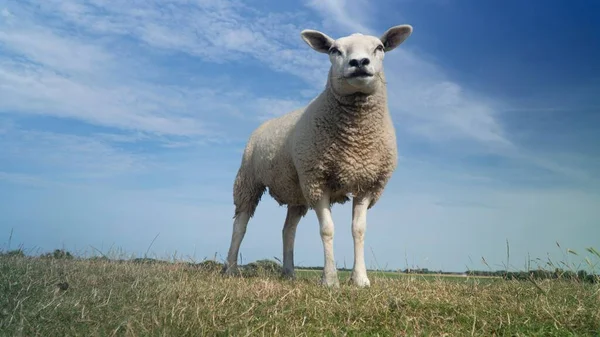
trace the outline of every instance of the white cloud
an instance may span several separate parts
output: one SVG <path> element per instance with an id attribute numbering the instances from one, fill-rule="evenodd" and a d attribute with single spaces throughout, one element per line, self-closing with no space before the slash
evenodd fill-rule
<path id="1" fill-rule="evenodd" d="M 305 46 L 299 37 L 299 28 L 289 23 L 292 14 L 257 15 L 254 11 L 234 1 L 204 2 L 186 3 L 174 0 L 166 7 L 143 3 L 136 4 L 104 2 L 99 0 L 78 2 L 68 1 L 50 1 L 40 4 L 24 1 L 14 8 L 18 20 L 0 23 L 0 47 L 8 52 L 0 57 L 0 112 L 49 115 L 57 117 L 77 119 L 94 125 L 106 126 L 137 132 L 190 137 L 223 137 L 223 130 L 217 125 L 229 116 L 243 117 L 245 112 L 239 108 L 250 105 L 261 106 L 261 98 L 250 95 L 243 88 L 220 84 L 217 78 L 206 79 L 195 88 L 183 85 L 165 85 L 151 82 L 153 72 L 165 72 L 166 69 L 153 63 L 138 50 L 129 49 L 129 45 L 121 43 L 120 38 L 137 39 L 147 44 L 153 52 L 161 49 L 171 53 L 185 53 L 217 64 L 234 60 L 247 61 L 246 55 L 275 70 L 294 74 L 307 81 L 316 89 L 323 84 L 319 81 L 327 65 Z M 169 146 L 179 146 L 191 141 L 169 141 Z M 241 13 L 256 16 L 255 20 L 246 20 Z M 36 13 L 47 16 L 43 22 Z M 290 41 L 290 34 L 296 35 L 298 39 Z"/>
<path id="2" fill-rule="evenodd" d="M 390 100 L 390 107 L 394 113 L 398 114 L 399 118 L 408 117 L 410 122 L 407 130 L 432 140 L 445 141 L 455 139 L 468 139 L 493 146 L 509 146 L 510 142 L 499 120 L 494 105 L 490 99 L 478 98 L 474 93 L 470 93 L 458 84 L 447 78 L 441 70 L 436 70 L 435 66 L 420 60 L 411 52 L 401 47 L 387 54 L 386 75 Z"/>
<path id="3" fill-rule="evenodd" d="M 130 59 L 120 60 L 108 49 L 99 44 L 89 43 L 82 38 L 60 29 L 53 30 L 49 27 L 41 28 L 25 17 L 17 23 L 0 24 L 0 45 L 10 52 L 0 57 L 0 111 L 12 113 L 40 114 L 79 119 L 91 124 L 174 135 L 200 135 L 208 132 L 200 120 L 193 115 L 196 106 L 204 100 L 213 101 L 214 92 L 148 84 L 136 81 L 134 71 L 126 66 Z"/>
<path id="4" fill-rule="evenodd" d="M 586 190 L 600 190 L 600 175 L 598 174 L 600 166 L 600 162 L 597 158 L 583 155 L 579 155 L 572 153 L 564 153 L 558 152 L 546 153 L 534 152 L 521 149 L 518 151 L 508 152 L 505 155 L 519 161 L 527 163 L 536 167 L 556 174 L 567 179 L 569 183 L 579 185 Z"/>
<path id="5" fill-rule="evenodd" d="M 77 79 L 62 76 L 38 66 L 0 62 L 0 111 L 49 115 L 66 118 L 74 118 L 93 124 L 98 125 L 176 135 L 198 135 L 207 132 L 199 119 L 190 116 L 192 104 L 202 100 L 191 92 L 185 93 L 183 104 L 188 106 L 180 106 L 181 103 L 173 102 L 169 94 L 174 94 L 170 88 L 140 85 L 136 87 L 124 86 L 117 83 L 95 84 L 88 84 Z"/>
<path id="6" fill-rule="evenodd" d="M 107 71 L 106 66 L 114 61 L 112 56 L 101 48 L 63 32 L 64 36 L 59 36 L 46 29 L 37 26 L 23 27 L 19 25 L 8 25 L 4 31 L 0 31 L 0 42 L 4 47 L 18 55 L 22 55 L 35 64 L 40 64 L 51 68 L 59 72 L 65 71 L 70 73 L 75 72 L 86 72 L 84 73 Z"/>
<path id="7" fill-rule="evenodd" d="M 323 69 L 319 68 L 315 69 L 314 65 L 320 63 L 318 56 L 303 45 L 299 33 L 302 28 L 291 23 L 294 15 L 290 13 L 270 14 L 259 13 L 240 2 L 232 0 L 212 2 L 203 1 L 189 2 L 174 0 L 162 2 L 160 6 L 147 2 L 128 3 L 124 2 L 117 3 L 94 0 L 81 2 L 49 0 L 44 7 L 48 11 L 57 12 L 65 19 L 94 34 L 107 34 L 137 39 L 152 47 L 178 53 L 183 52 L 203 59 L 207 61 L 219 63 L 236 60 L 244 62 L 247 55 L 275 70 L 293 74 L 311 83 L 319 79 Z"/>
<path id="8" fill-rule="evenodd" d="M 45 131 L 24 130 L 14 127 L 6 128 L 4 133 L 0 135 L 0 147 L 4 150 L 0 151 L 0 162 L 7 163 L 19 163 L 19 165 L 25 165 L 42 176 L 48 174 L 47 178 L 52 177 L 64 177 L 68 180 L 77 179 L 93 179 L 137 172 L 146 169 L 151 162 L 150 158 L 122 150 L 112 146 L 106 142 L 94 137 L 70 135 Z M 23 177 L 17 173 L 13 177 Z M 35 179 L 43 180 L 39 176 Z"/>
<path id="9" fill-rule="evenodd" d="M 365 23 L 366 18 L 373 16 L 374 6 L 368 0 L 355 0 L 351 1 L 341 0 L 309 0 L 307 5 L 319 12 L 324 18 L 322 25 L 325 29 L 337 31 L 340 30 L 349 33 L 359 32 L 365 34 L 375 34 Z"/>

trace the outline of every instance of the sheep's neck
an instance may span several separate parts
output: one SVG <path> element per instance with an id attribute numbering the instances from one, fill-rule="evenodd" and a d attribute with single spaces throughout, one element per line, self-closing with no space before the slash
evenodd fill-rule
<path id="1" fill-rule="evenodd" d="M 326 88 L 326 98 L 330 106 L 336 107 L 336 112 L 333 114 L 344 122 L 358 126 L 364 122 L 373 123 L 383 119 L 386 111 L 385 107 L 387 103 L 387 99 L 384 85 L 377 89 L 374 93 L 370 94 L 357 93 L 349 95 L 341 95 L 336 92 L 329 82 Z"/>
<path id="2" fill-rule="evenodd" d="M 352 147 L 355 145 L 362 147 L 368 147 L 378 140 L 381 132 L 381 125 L 386 122 L 386 101 L 385 88 L 381 88 L 371 95 L 360 94 L 346 95 L 338 95 L 329 85 L 326 90 L 326 98 L 330 106 L 335 108 L 327 114 L 328 125 L 330 125 L 330 136 L 334 143 L 338 143 L 347 147 Z"/>

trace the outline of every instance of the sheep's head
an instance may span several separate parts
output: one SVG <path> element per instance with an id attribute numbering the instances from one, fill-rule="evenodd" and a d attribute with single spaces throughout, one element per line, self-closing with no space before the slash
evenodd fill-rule
<path id="1" fill-rule="evenodd" d="M 301 35 L 302 39 L 312 48 L 319 52 L 329 54 L 331 64 L 330 75 L 331 84 L 338 93 L 345 95 L 360 93 L 370 94 L 374 92 L 383 81 L 383 64 L 384 54 L 394 49 L 410 36 L 413 30 L 411 25 L 400 25 L 388 29 L 380 38 L 368 35 L 354 34 L 335 40 L 321 32 L 313 30 L 302 30 Z"/>

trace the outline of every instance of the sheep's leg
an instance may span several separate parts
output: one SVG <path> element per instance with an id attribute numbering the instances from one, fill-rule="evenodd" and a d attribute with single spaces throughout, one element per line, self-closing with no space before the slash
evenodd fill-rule
<path id="1" fill-rule="evenodd" d="M 284 226 L 282 231 L 283 245 L 283 277 L 294 279 L 295 278 L 294 265 L 294 244 L 297 225 L 302 217 L 306 214 L 307 207 L 303 206 L 288 206 L 288 209 Z"/>
<path id="2" fill-rule="evenodd" d="M 237 214 L 234 221 L 232 237 L 227 259 L 227 262 L 224 271 L 227 275 L 232 275 L 238 272 L 237 264 L 237 260 L 240 246 L 245 234 L 247 225 L 249 221 L 250 217 L 249 213 L 244 211 Z"/>
<path id="3" fill-rule="evenodd" d="M 352 220 L 352 233 L 354 241 L 354 264 L 351 279 L 354 283 L 356 285 L 360 287 L 366 287 L 370 286 L 370 282 L 368 278 L 366 268 L 364 256 L 364 239 L 366 232 L 366 225 L 367 211 L 370 201 L 370 197 L 356 197 L 353 199 Z"/>
<path id="4" fill-rule="evenodd" d="M 314 208 L 320 225 L 320 232 L 323 244 L 324 252 L 324 268 L 322 278 L 322 284 L 331 287 L 339 287 L 339 282 L 337 274 L 337 270 L 335 264 L 333 247 L 334 229 L 334 224 L 331 215 L 329 195 L 325 194 L 317 203 Z"/>
<path id="5" fill-rule="evenodd" d="M 253 216 L 261 197 L 265 190 L 265 186 L 257 183 L 254 176 L 248 172 L 250 170 L 246 164 L 246 158 L 244 158 L 241 166 L 237 174 L 234 185 L 234 196 L 235 212 L 232 237 L 226 264 L 223 269 L 226 274 L 231 275 L 237 273 L 237 259 L 241 243 L 244 237 L 249 219 Z"/>

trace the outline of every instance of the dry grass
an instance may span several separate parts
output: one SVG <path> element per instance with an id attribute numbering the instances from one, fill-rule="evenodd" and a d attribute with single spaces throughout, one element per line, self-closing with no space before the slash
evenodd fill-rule
<path id="1" fill-rule="evenodd" d="M 508 281 L 482 282 L 474 279 L 464 282 L 422 279 L 418 277 L 387 278 L 371 275 L 373 286 L 369 289 L 360 289 L 344 284 L 339 290 L 329 290 L 317 285 L 318 277 L 311 276 L 294 281 L 284 281 L 268 275 L 249 278 L 225 278 L 214 272 L 203 271 L 185 264 L 137 264 L 128 262 L 46 259 L 22 257 L 0 257 L 0 334 L 14 336 L 124 336 L 159 335 L 163 336 L 276 335 L 394 335 L 510 336 L 596 335 L 600 333 L 600 288 L 598 284 L 586 284 L 569 281 L 548 280 L 538 283 L 539 288 L 530 282 Z"/>

